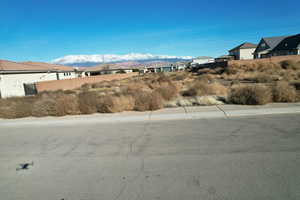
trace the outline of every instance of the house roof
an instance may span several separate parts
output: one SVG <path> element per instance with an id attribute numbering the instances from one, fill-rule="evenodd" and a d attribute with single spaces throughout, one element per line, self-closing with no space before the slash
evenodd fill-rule
<path id="1" fill-rule="evenodd" d="M 223 55 L 218 57 L 217 56 L 217 60 L 219 58 L 220 59 L 229 58 L 233 58 L 235 56 L 227 55 Z"/>
<path id="2" fill-rule="evenodd" d="M 262 38 L 267 44 L 270 48 L 270 50 L 274 49 L 281 41 L 290 36 L 279 36 L 277 37 L 270 37 Z"/>
<path id="3" fill-rule="evenodd" d="M 250 49 L 255 48 L 258 46 L 255 44 L 246 42 L 242 44 L 237 46 L 237 47 L 234 48 L 228 51 L 233 51 L 237 49 Z"/>
<path id="4" fill-rule="evenodd" d="M 20 63 L 4 60 L 0 60 L 0 71 L 5 71 L 24 72 L 38 72 L 57 71 L 74 71 L 74 69 L 70 67 L 55 65 L 44 63 L 38 63 L 30 62 Z"/>
<path id="5" fill-rule="evenodd" d="M 273 51 L 284 50 L 289 50 L 296 49 L 300 48 L 300 34 L 296 34 L 298 35 L 291 36 L 284 39 L 273 49 Z"/>
<path id="6" fill-rule="evenodd" d="M 201 56 L 194 58 L 195 59 L 213 59 L 213 57 L 205 56 Z"/>
<path id="7" fill-rule="evenodd" d="M 40 62 L 32 62 L 28 61 L 30 62 L 24 62 L 20 64 L 24 64 L 28 65 L 37 66 L 43 68 L 47 68 L 47 69 L 49 68 L 53 70 L 60 71 L 74 71 L 74 68 L 73 67 L 60 65 L 46 63 Z"/>

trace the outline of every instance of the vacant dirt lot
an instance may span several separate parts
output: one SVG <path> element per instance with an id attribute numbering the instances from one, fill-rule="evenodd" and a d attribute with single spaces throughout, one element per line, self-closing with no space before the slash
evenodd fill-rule
<path id="1" fill-rule="evenodd" d="M 152 74 L 130 77 L 119 80 L 113 80 L 97 82 L 91 79 L 92 83 L 81 85 L 81 87 L 73 90 L 61 90 L 50 92 L 41 92 L 37 96 L 18 98 L 0 99 L 0 118 L 16 118 L 32 116 L 40 117 L 45 116 L 57 116 L 100 113 L 110 113 L 126 111 L 140 111 L 157 110 L 166 107 L 184 107 L 202 105 L 236 104 L 247 105 L 262 105 L 274 102 L 299 102 L 300 76 L 300 56 L 289 56 L 268 60 L 264 59 L 260 60 L 230 62 L 228 67 L 210 68 L 200 69 L 195 72 L 179 72 Z"/>

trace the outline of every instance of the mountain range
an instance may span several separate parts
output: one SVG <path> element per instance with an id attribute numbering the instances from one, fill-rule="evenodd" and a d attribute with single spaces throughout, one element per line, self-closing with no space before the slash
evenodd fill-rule
<path id="1" fill-rule="evenodd" d="M 112 63 L 133 62 L 141 63 L 156 62 L 172 62 L 189 61 L 194 57 L 188 56 L 178 56 L 160 55 L 146 54 L 134 53 L 130 53 L 132 54 L 118 55 L 114 54 L 98 55 L 70 55 L 55 59 L 51 61 L 51 63 L 56 64 L 77 67 L 88 67 L 106 63 Z"/>

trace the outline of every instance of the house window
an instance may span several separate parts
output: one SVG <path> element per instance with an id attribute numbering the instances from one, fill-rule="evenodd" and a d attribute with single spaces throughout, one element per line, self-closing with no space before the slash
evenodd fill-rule
<path id="1" fill-rule="evenodd" d="M 66 72 L 65 71 L 64 76 L 71 76 L 71 72 Z"/>
<path id="2" fill-rule="evenodd" d="M 262 42 L 261 47 L 265 48 L 267 46 L 265 45 L 267 44 L 263 43 Z"/>

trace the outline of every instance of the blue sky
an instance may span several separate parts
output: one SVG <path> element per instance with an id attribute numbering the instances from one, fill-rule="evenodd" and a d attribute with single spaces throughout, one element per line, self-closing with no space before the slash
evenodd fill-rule
<path id="1" fill-rule="evenodd" d="M 227 50 L 245 41 L 257 43 L 261 37 L 295 34 L 300 33 L 300 14 L 299 10 L 300 4 L 299 0 L 247 0 L 233 0 L 229 1 L 213 0 L 113 0 L 105 1 L 91 0 L 1 0 L 0 25 L 0 59 L 4 59 L 16 61 L 49 61 L 55 58 L 73 54 L 112 54 L 145 53 L 182 56 L 199 56 L 203 55 L 214 56 L 225 54 Z"/>

